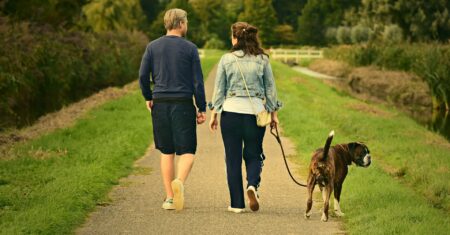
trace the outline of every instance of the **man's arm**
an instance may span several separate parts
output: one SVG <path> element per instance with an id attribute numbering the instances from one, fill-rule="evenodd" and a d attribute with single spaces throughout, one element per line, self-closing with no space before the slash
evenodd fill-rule
<path id="1" fill-rule="evenodd" d="M 193 66 L 192 71 L 193 69 L 194 89 L 194 93 L 195 101 L 196 105 L 199 110 L 199 112 L 204 113 L 206 112 L 206 102 L 204 84 L 203 77 L 200 60 L 197 48 L 193 48 Z"/>
<path id="2" fill-rule="evenodd" d="M 151 101 L 152 99 L 152 92 L 150 86 L 151 82 L 150 78 L 151 68 L 151 57 L 150 46 L 148 45 L 143 55 L 141 62 L 139 73 L 139 82 L 141 91 L 146 101 Z"/>

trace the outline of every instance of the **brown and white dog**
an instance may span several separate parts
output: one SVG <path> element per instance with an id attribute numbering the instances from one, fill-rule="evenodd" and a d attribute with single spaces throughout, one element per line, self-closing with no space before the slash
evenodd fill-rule
<path id="1" fill-rule="evenodd" d="M 343 183 L 348 171 L 348 165 L 351 165 L 353 161 L 357 166 L 368 167 L 371 163 L 370 151 L 365 144 L 358 142 L 354 142 L 346 144 L 340 144 L 330 147 L 334 135 L 334 131 L 332 131 L 327 138 L 324 148 L 318 149 L 313 153 L 309 169 L 309 174 L 307 184 L 308 193 L 307 206 L 305 218 L 309 218 L 311 214 L 312 200 L 312 195 L 316 184 L 318 184 L 322 193 L 324 204 L 324 206 L 321 220 L 325 222 L 328 220 L 328 215 L 329 203 L 331 194 L 334 189 L 334 208 L 336 216 L 343 216 L 339 203 Z"/>

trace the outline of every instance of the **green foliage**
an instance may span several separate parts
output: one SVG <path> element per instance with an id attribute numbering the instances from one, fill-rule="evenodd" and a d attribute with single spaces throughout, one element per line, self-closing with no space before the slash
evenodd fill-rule
<path id="1" fill-rule="evenodd" d="M 143 25 L 144 17 L 139 0 L 115 1 L 117 0 L 94 0 L 83 6 L 83 12 L 87 26 L 91 28 L 95 32 L 99 32 L 115 30 L 136 30 Z"/>
<path id="2" fill-rule="evenodd" d="M 276 26 L 274 30 L 277 37 L 277 42 L 281 44 L 286 44 L 291 45 L 296 43 L 296 35 L 292 26 L 288 24 L 282 24 L 284 25 L 280 25 Z"/>
<path id="3" fill-rule="evenodd" d="M 165 10 L 161 11 L 157 18 L 151 25 L 148 34 L 152 40 L 160 37 L 166 34 L 166 30 L 164 27 L 164 15 L 167 10 L 174 8 L 178 8 L 182 9 L 186 11 L 188 15 L 188 32 L 186 38 L 190 40 L 194 43 L 199 47 L 203 46 L 206 40 L 200 32 L 201 22 L 193 8 L 192 4 L 187 0 L 173 0 L 168 4 L 166 5 Z"/>
<path id="4" fill-rule="evenodd" d="M 362 25 L 358 25 L 351 28 L 351 39 L 352 43 L 357 44 L 367 42 L 369 41 L 371 34 L 371 32 L 369 28 Z"/>
<path id="5" fill-rule="evenodd" d="M 333 27 L 329 27 L 329 29 L 328 27 L 325 34 L 326 42 L 329 44 L 333 44 L 337 43 L 337 28 Z"/>
<path id="6" fill-rule="evenodd" d="M 160 12 L 164 7 L 163 3 L 165 3 L 165 1 L 155 0 L 140 0 L 140 4 L 142 8 L 142 10 L 146 17 L 146 23 L 149 24 L 154 21 Z"/>
<path id="7" fill-rule="evenodd" d="M 308 0 L 294 0 L 296 1 L 288 0 L 274 0 L 273 2 L 273 6 L 276 12 L 277 18 L 278 18 L 278 22 L 282 25 L 290 25 L 293 29 L 293 31 L 296 31 L 298 26 L 298 16 L 300 15 L 303 8 L 306 4 Z"/>
<path id="8" fill-rule="evenodd" d="M 444 108 L 450 104 L 449 94 L 450 94 L 450 45 L 428 44 L 389 44 L 385 45 L 371 44 L 366 45 L 350 46 L 339 46 L 326 50 L 325 55 L 330 58 L 338 60 L 345 61 L 354 66 L 363 66 L 374 65 L 385 69 L 398 70 L 415 73 L 427 82 L 433 95 L 438 100 L 436 105 Z"/>
<path id="9" fill-rule="evenodd" d="M 264 45 L 272 45 L 276 43 L 276 36 L 274 30 L 277 25 L 276 13 L 272 5 L 272 0 L 244 0 L 244 10 L 239 16 L 238 20 L 241 21 L 247 22 L 258 27 L 261 40 Z"/>
<path id="10" fill-rule="evenodd" d="M 437 40 L 445 43 L 450 37 L 450 17 L 449 13 L 450 9 L 450 1 L 433 0 L 429 1 L 418 1 L 402 0 L 390 1 L 368 0 L 362 0 L 360 6 L 347 12 L 345 19 L 353 25 L 361 24 L 366 25 L 373 30 L 378 38 L 382 38 L 385 26 L 395 24 L 399 26 L 402 30 L 406 39 L 413 42 L 422 41 Z"/>
<path id="11" fill-rule="evenodd" d="M 301 15 L 298 20 L 298 31 L 300 43 L 308 45 L 326 45 L 326 37 L 325 37 L 327 28 L 339 26 L 343 20 L 345 11 L 359 4 L 359 0 L 333 0 L 329 1 L 313 0 L 309 0 L 303 9 Z"/>
<path id="12" fill-rule="evenodd" d="M 94 34 L 90 34 L 74 31 L 56 30 L 46 27 L 31 26 L 26 23 L 11 23 L 5 18 L 0 18 L 0 43 L 5 46 L 0 47 L 0 92 L 3 97 L 0 102 L 0 127 L 11 126 L 21 126 L 29 124 L 45 113 L 56 110 L 67 104 L 80 99 L 108 86 L 123 85 L 136 78 L 136 73 L 147 40 L 145 36 L 139 33 L 131 33 L 127 31 L 109 32 Z"/>
<path id="13" fill-rule="evenodd" d="M 351 42 L 351 28 L 345 26 L 341 26 L 337 28 L 336 37 L 337 42 L 340 44 L 350 44 Z"/>
<path id="14" fill-rule="evenodd" d="M 5 14 L 16 20 L 23 20 L 30 21 L 41 24 L 49 24 L 55 26 L 60 26 L 71 27 L 77 24 L 77 23 L 80 18 L 81 7 L 89 1 L 87 0 L 79 0 L 75 1 L 71 0 L 4 0 L 0 5 L 0 10 Z"/>
<path id="15" fill-rule="evenodd" d="M 212 37 L 207 41 L 206 42 L 204 46 L 205 49 L 224 49 L 226 48 L 225 43 L 216 36 L 215 35 Z"/>
<path id="16" fill-rule="evenodd" d="M 403 40 L 403 33 L 401 28 L 397 25 L 386 25 L 383 34 L 383 41 L 386 43 L 394 44 L 401 43 Z"/>
<path id="17" fill-rule="evenodd" d="M 223 7 L 226 3 L 226 0 L 193 0 L 189 2 L 192 3 L 193 8 L 200 20 L 201 24 L 199 28 L 200 30 L 193 33 L 202 36 L 204 41 L 209 41 L 215 37 L 222 41 L 229 41 L 231 33 L 230 30 L 231 24 L 233 23 L 231 18 L 225 13 Z M 223 47 L 219 48 L 223 50 Z"/>

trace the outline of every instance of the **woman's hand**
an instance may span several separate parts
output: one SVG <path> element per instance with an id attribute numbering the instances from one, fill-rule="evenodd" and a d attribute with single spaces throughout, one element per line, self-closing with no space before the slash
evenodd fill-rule
<path id="1" fill-rule="evenodd" d="M 272 112 L 271 115 L 271 120 L 272 118 L 271 125 L 270 123 L 271 128 L 276 127 L 278 127 L 279 123 L 279 121 L 278 117 L 277 112 Z"/>
<path id="2" fill-rule="evenodd" d="M 217 130 L 218 125 L 217 114 L 218 113 L 213 112 L 211 116 L 210 122 L 209 123 L 209 127 L 211 131 L 213 131 Z"/>

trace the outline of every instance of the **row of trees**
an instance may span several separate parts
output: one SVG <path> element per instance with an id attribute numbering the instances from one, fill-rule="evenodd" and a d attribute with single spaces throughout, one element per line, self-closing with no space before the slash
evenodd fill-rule
<path id="1" fill-rule="evenodd" d="M 434 41 L 447 42 L 450 38 L 450 1 L 436 0 L 417 0 L 413 1 L 407 0 L 332 0 L 328 1 L 312 0 L 308 0 L 299 19 L 299 23 L 298 34 L 300 43 L 324 45 L 331 43 L 345 43 L 377 40 L 382 41 L 392 41 L 396 42 L 404 40 L 411 42 L 427 42 Z M 353 35 L 360 34 L 362 37 L 358 38 Z M 341 32 L 339 37 L 339 27 Z"/>
<path id="2" fill-rule="evenodd" d="M 96 31 L 116 30 L 121 28 L 144 31 L 153 39 L 165 33 L 162 17 L 166 9 L 177 7 L 187 10 L 189 14 L 190 28 L 189 39 L 201 47 L 205 45 L 225 45 L 229 40 L 229 28 L 232 23 L 238 21 L 246 21 L 259 27 L 262 40 L 266 46 L 285 44 L 324 45 L 336 43 L 356 43 L 364 41 L 389 39 L 416 42 L 438 41 L 447 42 L 450 37 L 450 1 L 444 0 L 328 0 L 169 0 L 129 0 L 125 1 L 107 0 L 7 0 L 0 4 L 3 12 L 16 18 L 23 19 L 65 27 Z"/>

